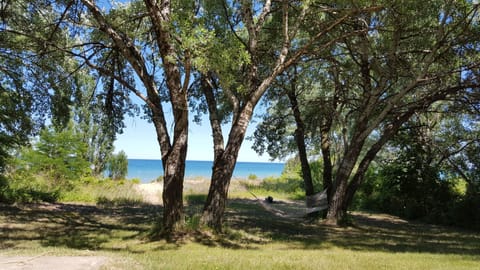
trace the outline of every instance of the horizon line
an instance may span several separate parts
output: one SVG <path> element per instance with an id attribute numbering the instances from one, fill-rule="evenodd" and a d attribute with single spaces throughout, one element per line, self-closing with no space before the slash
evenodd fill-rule
<path id="1" fill-rule="evenodd" d="M 279 163 L 283 164 L 286 162 L 276 161 L 249 161 L 239 160 L 236 162 L 242 162 L 259 163 Z M 157 158 L 153 158 L 145 157 L 146 158 L 135 157 L 129 158 L 131 157 L 127 157 L 128 160 L 156 160 L 160 161 L 162 160 Z M 194 160 L 188 159 L 185 161 L 194 161 L 209 162 L 213 162 L 213 160 L 200 160 L 192 159 Z"/>

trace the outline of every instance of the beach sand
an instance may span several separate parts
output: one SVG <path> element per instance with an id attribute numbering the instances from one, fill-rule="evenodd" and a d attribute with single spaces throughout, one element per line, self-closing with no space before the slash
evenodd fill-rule
<path id="1" fill-rule="evenodd" d="M 161 198 L 163 187 L 163 183 L 157 182 L 154 182 L 150 183 L 138 184 L 136 187 L 139 193 L 143 194 L 144 201 L 153 204 L 158 205 L 162 204 L 162 196 Z"/>
<path id="2" fill-rule="evenodd" d="M 136 185 L 137 191 L 142 194 L 145 202 L 157 205 L 162 205 L 162 200 L 163 182 L 153 182 L 151 183 L 144 183 Z M 184 180 L 184 190 L 183 188 L 185 194 L 207 194 L 209 190 L 210 183 L 210 179 L 199 177 L 188 179 Z M 246 191 L 245 187 L 241 183 L 240 179 L 232 179 L 230 186 L 230 191 Z M 252 181 L 242 180 L 242 182 L 249 182 L 251 183 L 259 181 Z"/>

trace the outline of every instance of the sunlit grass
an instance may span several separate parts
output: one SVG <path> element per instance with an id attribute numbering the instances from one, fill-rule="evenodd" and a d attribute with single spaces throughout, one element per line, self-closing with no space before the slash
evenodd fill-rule
<path id="1" fill-rule="evenodd" d="M 137 190 L 135 187 L 136 183 L 129 181 L 115 181 L 106 179 L 98 182 L 81 184 L 77 185 L 70 191 L 63 193 L 60 202 L 73 202 L 96 203 L 102 205 L 138 205 L 144 203 L 142 195 Z"/>
<path id="2" fill-rule="evenodd" d="M 232 182 L 223 235 L 215 235 L 208 231 L 199 230 L 198 221 L 207 194 L 192 189 L 185 192 L 187 234 L 176 243 L 150 240 L 149 235 L 155 222 L 161 221 L 162 206 L 144 204 L 122 205 L 113 203 L 96 206 L 92 204 L 47 204 L 8 206 L 0 204 L 0 255 L 55 256 L 67 255 L 86 256 L 105 256 L 110 258 L 109 262 L 103 269 L 305 269 L 477 269 L 480 261 L 480 235 L 476 232 L 409 222 L 387 215 L 363 213 L 352 213 L 353 226 L 340 228 L 327 226 L 319 222 L 312 222 L 299 218 L 294 219 L 278 217 L 260 206 L 246 187 L 239 182 Z M 288 212 L 301 214 L 303 202 L 289 202 L 291 194 L 277 194 L 267 190 L 254 189 L 253 193 L 261 199 L 268 195 L 285 202 L 272 205 Z M 126 184 L 113 187 L 106 187 L 102 194 L 89 188 L 83 192 L 99 195 L 108 193 L 112 195 L 112 200 L 135 195 L 137 190 Z M 197 181 L 195 185 L 205 185 Z"/>
<path id="3" fill-rule="evenodd" d="M 447 255 L 412 253 L 394 254 L 380 251 L 376 252 L 354 251 L 346 249 L 335 248 L 315 250 L 294 250 L 286 248 L 280 244 L 268 244 L 259 249 L 228 249 L 217 247 L 210 248 L 194 243 L 170 249 L 145 253 L 140 255 L 134 255 L 137 261 L 142 261 L 144 269 L 275 269 L 396 269 L 475 269 L 478 265 L 477 258 L 458 255 Z"/>

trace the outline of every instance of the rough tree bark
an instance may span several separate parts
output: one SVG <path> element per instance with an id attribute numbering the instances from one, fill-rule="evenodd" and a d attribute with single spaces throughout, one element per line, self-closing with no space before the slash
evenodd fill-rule
<path id="1" fill-rule="evenodd" d="M 189 83 L 190 73 L 191 68 L 190 64 L 189 53 L 185 51 L 184 68 L 185 72 L 183 85 L 182 85 L 180 68 L 177 64 L 175 60 L 178 56 L 173 42 L 174 38 L 169 30 L 170 26 L 170 19 L 171 11 L 170 2 L 166 1 L 159 5 L 157 1 L 151 0 L 145 0 L 145 5 L 150 12 L 150 16 L 156 36 L 157 43 L 162 59 L 167 86 L 172 106 L 174 121 L 174 131 L 173 142 L 169 148 L 162 151 L 162 160 L 164 168 L 164 183 L 162 196 L 164 205 L 163 221 L 164 231 L 165 235 L 170 235 L 177 230 L 178 227 L 182 227 L 184 222 L 183 203 L 183 186 L 188 138 L 188 102 L 187 91 Z"/>
<path id="2" fill-rule="evenodd" d="M 226 207 L 230 182 L 236 163 L 238 154 L 246 132 L 253 108 L 246 111 L 238 117 L 238 124 L 234 124 L 232 127 L 225 151 L 220 155 L 215 158 L 212 171 L 212 177 L 208 195 L 204 207 L 202 219 L 202 223 L 212 228 L 217 232 L 221 232 L 222 228 L 224 212 Z"/>

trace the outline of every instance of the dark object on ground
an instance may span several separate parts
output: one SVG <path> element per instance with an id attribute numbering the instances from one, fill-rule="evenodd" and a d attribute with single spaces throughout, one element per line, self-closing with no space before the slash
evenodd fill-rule
<path id="1" fill-rule="evenodd" d="M 265 201 L 268 203 L 273 203 L 274 202 L 273 197 L 269 196 L 265 198 Z"/>

